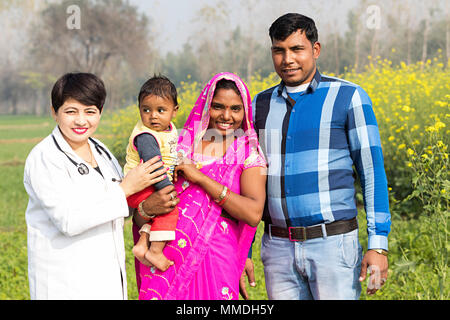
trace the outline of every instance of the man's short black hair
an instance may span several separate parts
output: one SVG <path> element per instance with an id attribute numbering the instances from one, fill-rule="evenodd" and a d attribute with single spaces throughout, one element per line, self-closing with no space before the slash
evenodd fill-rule
<path id="1" fill-rule="evenodd" d="M 71 99 L 76 100 L 82 104 L 88 106 L 95 105 L 101 113 L 105 102 L 106 96 L 106 90 L 103 81 L 95 75 L 91 73 L 67 73 L 58 79 L 54 85 L 51 94 L 52 106 L 56 113 L 66 100 Z"/>
<path id="2" fill-rule="evenodd" d="M 275 20 L 269 29 L 269 35 L 272 41 L 276 40 L 283 41 L 293 33 L 300 29 L 303 33 L 304 32 L 308 40 L 313 44 L 318 41 L 318 32 L 314 20 L 306 16 L 296 13 L 288 13 Z"/>
<path id="3" fill-rule="evenodd" d="M 166 77 L 162 75 L 155 75 L 146 81 L 142 86 L 140 90 L 138 99 L 139 107 L 142 100 L 146 97 L 150 95 L 154 95 L 163 98 L 172 99 L 174 106 L 178 106 L 177 95 L 177 91 L 175 85 Z"/>

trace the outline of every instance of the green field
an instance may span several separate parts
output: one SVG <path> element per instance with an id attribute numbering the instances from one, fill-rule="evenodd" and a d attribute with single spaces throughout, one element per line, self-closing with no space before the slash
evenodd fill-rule
<path id="1" fill-rule="evenodd" d="M 27 255 L 25 213 L 28 199 L 22 183 L 23 177 L 24 162 L 29 152 L 36 143 L 50 133 L 54 126 L 53 118 L 47 117 L 40 118 L 28 116 L 13 117 L 9 116 L 1 116 L 0 121 L 0 245 L 1 252 L 0 259 L 0 299 L 29 299 L 29 293 L 27 273 Z M 433 266 L 434 260 L 440 253 L 433 251 L 435 246 L 430 235 L 433 227 L 425 217 L 414 220 L 406 220 L 395 214 L 395 209 L 391 205 L 392 217 L 392 230 L 389 238 L 390 250 L 389 261 L 390 265 L 389 276 L 387 284 L 373 296 L 368 297 L 365 293 L 366 284 L 363 284 L 363 293 L 360 299 L 449 299 L 448 283 Z M 267 299 L 264 284 L 264 275 L 259 253 L 263 224 L 259 225 L 253 252 L 256 271 L 257 287 L 248 289 L 251 299 Z M 137 299 L 137 293 L 134 269 L 134 261 L 131 251 L 133 243 L 131 231 L 131 221 L 127 220 L 125 228 L 128 286 L 129 299 Z M 361 211 L 359 217 L 360 229 L 360 241 L 365 249 L 367 242 L 364 215 Z M 103 140 L 108 146 L 111 142 L 111 138 Z M 100 125 L 107 126 L 107 120 Z"/>

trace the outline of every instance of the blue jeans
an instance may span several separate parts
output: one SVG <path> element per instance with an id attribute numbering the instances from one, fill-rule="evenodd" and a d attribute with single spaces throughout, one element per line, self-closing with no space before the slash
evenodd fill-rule
<path id="1" fill-rule="evenodd" d="M 266 232 L 263 236 L 261 247 L 261 257 L 264 267 L 266 287 L 268 298 L 272 300 L 344 299 L 351 300 L 359 299 L 361 288 L 359 277 L 361 267 L 362 251 L 358 238 L 358 228 L 348 233 L 320 238 L 312 239 L 302 242 L 293 242 L 288 239 L 270 236 Z"/>

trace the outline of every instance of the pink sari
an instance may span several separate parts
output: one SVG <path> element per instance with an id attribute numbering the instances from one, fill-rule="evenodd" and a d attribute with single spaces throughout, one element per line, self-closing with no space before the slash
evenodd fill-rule
<path id="1" fill-rule="evenodd" d="M 179 215 L 176 231 L 176 239 L 167 243 L 164 252 L 167 258 L 176 263 L 165 272 L 147 267 L 136 260 L 136 273 L 140 300 L 160 299 L 177 300 L 206 300 L 239 299 L 239 281 L 254 234 L 256 229 L 242 222 L 223 216 L 222 209 L 202 188 L 179 177 L 175 187 L 179 194 L 180 201 L 178 205 Z M 222 73 L 214 76 L 203 90 L 187 120 L 178 142 L 178 151 L 202 166 L 200 170 L 206 175 L 225 186 L 235 193 L 240 193 L 240 178 L 243 171 L 252 167 L 267 167 L 258 143 L 256 133 L 253 128 L 251 110 L 251 99 L 247 88 L 240 78 L 230 73 Z M 220 79 L 227 79 L 235 82 L 241 94 L 245 111 L 245 115 L 241 130 L 222 158 L 207 157 L 193 153 L 197 144 L 201 142 L 209 123 L 209 110 L 216 84 Z M 135 243 L 139 238 L 137 226 L 133 225 Z"/>

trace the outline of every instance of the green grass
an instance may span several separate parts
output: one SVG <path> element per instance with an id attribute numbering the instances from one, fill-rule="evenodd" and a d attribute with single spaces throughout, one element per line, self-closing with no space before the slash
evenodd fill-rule
<path id="1" fill-rule="evenodd" d="M 50 115 L 46 116 L 21 115 L 1 115 L 0 118 L 0 126 L 5 126 L 5 125 L 9 126 L 18 125 L 22 126 L 27 125 L 32 125 L 37 124 L 41 125 L 47 122 L 53 123 L 54 122 Z"/>
<path id="2" fill-rule="evenodd" d="M 27 250 L 26 229 L 24 224 L 19 227 L 17 225 L 14 231 L 0 231 L 0 248 L 1 252 L 0 259 L 0 300 L 7 300 L 11 299 L 18 300 L 30 299 L 29 293 L 28 276 L 27 270 L 28 266 L 27 257 Z"/>
<path id="3" fill-rule="evenodd" d="M 23 184 L 23 165 L 15 166 L 10 167 L 0 166 L 0 230 L 6 230 L 25 229 L 25 219 L 24 215 L 28 200 L 28 196 L 25 191 Z"/>
<path id="4" fill-rule="evenodd" d="M 20 126 L 22 127 L 16 126 L 12 126 L 0 125 L 0 134 L 1 140 L 17 139 L 33 139 L 46 136 L 50 133 L 53 128 L 53 124 L 50 124 L 50 122 L 46 122 L 41 125 L 34 125 Z"/>

